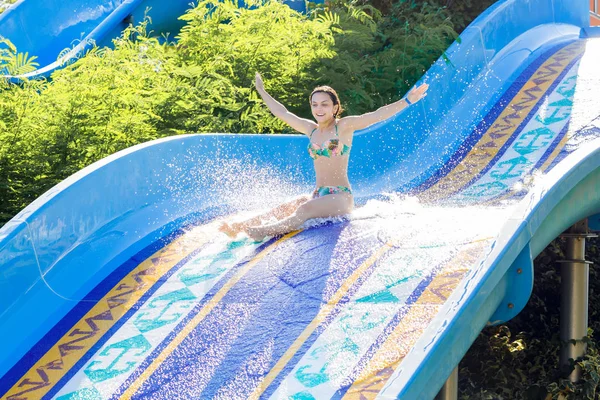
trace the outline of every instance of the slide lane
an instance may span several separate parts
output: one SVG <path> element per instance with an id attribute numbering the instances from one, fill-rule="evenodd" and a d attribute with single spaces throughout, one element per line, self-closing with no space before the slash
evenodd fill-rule
<path id="1" fill-rule="evenodd" d="M 214 238 L 214 225 L 195 227 L 143 261 L 122 279 L 112 275 L 98 286 L 108 290 L 104 298 L 73 325 L 76 315 L 72 312 L 7 375 L 15 381 L 4 398 L 128 398 L 170 398 L 172 393 L 187 397 L 218 398 L 252 398 L 288 395 L 307 396 L 310 388 L 316 388 L 316 397 L 333 396 L 342 389 L 332 384 L 328 368 L 335 368 L 340 378 L 353 379 L 363 372 L 362 364 L 390 337 L 395 338 L 399 326 L 410 324 L 412 330 L 403 336 L 415 336 L 414 321 L 433 315 L 449 294 L 447 287 L 453 280 L 460 280 L 475 254 L 481 254 L 491 238 L 464 243 L 463 249 L 447 253 L 439 250 L 450 245 L 436 241 L 420 247 L 410 247 L 411 239 L 394 234 L 395 223 L 382 230 L 386 223 L 378 217 L 329 224 L 293 233 L 261 245 L 244 240 L 229 242 Z M 16 380 L 19 370 L 27 372 Z M 319 361 L 325 362 L 313 371 Z"/>
<path id="2" fill-rule="evenodd" d="M 504 194 L 528 172 L 537 171 L 547 172 L 549 166 L 568 139 L 566 134 L 577 78 L 577 67 L 585 49 L 585 41 L 578 41 L 565 45 L 559 45 L 549 50 L 520 75 L 471 134 L 447 164 L 414 190 L 420 198 L 428 202 L 447 199 L 472 200 L 478 202 L 483 200 L 490 201 L 499 193 Z M 542 114 L 538 112 L 542 106 Z"/>
<path id="3" fill-rule="evenodd" d="M 491 278 L 505 257 L 513 262 L 510 254 L 522 239 L 528 241 L 515 262 L 525 269 L 539 251 L 541 236 L 552 238 L 568 227 L 562 217 L 546 216 L 550 209 L 544 202 L 553 185 L 559 182 L 543 183 L 546 175 L 559 166 L 557 173 L 571 176 L 570 188 L 588 180 L 583 171 L 579 174 L 570 161 L 569 166 L 559 163 L 577 150 L 595 150 L 600 133 L 600 110 L 595 88 L 600 87 L 600 74 L 596 67 L 600 54 L 600 41 L 594 39 L 585 41 L 580 40 L 556 47 L 542 57 L 547 61 L 535 63 L 537 70 L 528 67 L 515 82 L 524 82 L 519 89 L 514 83 L 478 126 L 486 126 L 483 134 L 473 132 L 474 139 L 453 156 L 455 168 L 439 172 L 436 180 L 431 180 L 412 191 L 424 201 L 436 201 L 443 204 L 457 204 L 465 206 L 502 207 L 508 211 L 506 223 L 492 244 L 487 255 L 474 263 L 440 312 L 421 333 L 409 354 L 404 354 L 405 364 L 389 362 L 373 370 L 370 377 L 363 377 L 362 386 L 355 384 L 356 394 L 362 398 L 399 398 L 433 397 L 436 389 L 427 389 L 427 382 L 440 379 L 434 370 L 439 363 L 438 354 L 464 354 L 469 345 L 459 349 L 453 348 L 462 341 L 459 336 L 467 331 L 474 341 L 473 332 L 478 332 L 486 321 L 476 321 L 474 317 L 481 307 L 481 313 L 495 301 L 500 301 L 497 311 L 504 316 L 500 321 L 515 315 L 525 305 L 516 306 L 514 311 L 501 311 L 500 305 L 508 305 L 507 300 L 497 296 L 512 290 L 520 290 L 519 296 L 529 297 L 527 284 L 517 289 L 519 283 L 500 279 L 485 298 L 476 294 Z M 549 202 L 566 200 L 574 208 L 594 210 L 600 209 L 593 201 L 596 184 L 585 197 L 573 197 L 573 192 L 552 193 Z M 363 393 L 366 388 L 372 389 L 372 397 Z M 545 233 L 544 229 L 555 231 L 554 235 Z M 540 227 L 540 213 L 545 229 Z M 514 263 L 510 271 L 517 271 Z M 553 174 L 555 180 L 561 175 Z"/>

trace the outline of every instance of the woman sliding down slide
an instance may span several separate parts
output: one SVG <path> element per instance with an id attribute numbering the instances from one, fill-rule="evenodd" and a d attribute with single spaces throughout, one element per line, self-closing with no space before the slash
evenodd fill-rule
<path id="1" fill-rule="evenodd" d="M 410 91 L 405 98 L 380 108 L 375 111 L 358 116 L 338 117 L 343 111 L 336 91 L 329 86 L 321 86 L 314 89 L 309 98 L 312 114 L 316 122 L 298 117 L 289 111 L 266 92 L 260 74 L 256 72 L 256 88 L 272 113 L 296 130 L 309 137 L 308 154 L 313 158 L 316 175 L 316 187 L 312 193 L 280 205 L 266 213 L 242 222 L 232 223 L 224 222 L 220 227 L 221 231 L 232 237 L 243 231 L 252 239 L 260 241 L 266 236 L 280 235 L 298 229 L 307 219 L 333 217 L 350 213 L 355 205 L 347 172 L 354 131 L 363 129 L 392 116 L 426 96 L 428 85 L 424 84 Z M 277 222 L 263 224 L 262 221 L 276 218 Z"/>

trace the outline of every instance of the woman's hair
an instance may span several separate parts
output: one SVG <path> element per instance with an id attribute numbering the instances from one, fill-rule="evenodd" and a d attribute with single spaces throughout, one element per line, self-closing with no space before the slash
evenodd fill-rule
<path id="1" fill-rule="evenodd" d="M 338 111 L 334 114 L 334 118 L 341 114 L 344 111 L 341 105 L 341 103 L 337 94 L 335 90 L 332 88 L 328 86 L 319 86 L 313 90 L 309 98 L 309 102 L 312 102 L 312 98 L 314 94 L 320 92 L 325 93 L 329 95 L 332 101 L 334 106 L 338 104 Z"/>

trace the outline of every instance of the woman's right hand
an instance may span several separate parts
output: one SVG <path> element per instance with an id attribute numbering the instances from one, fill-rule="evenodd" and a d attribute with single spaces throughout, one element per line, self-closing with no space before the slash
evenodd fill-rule
<path id="1" fill-rule="evenodd" d="M 256 72 L 255 79 L 255 84 L 257 91 L 261 91 L 264 90 L 264 83 L 261 76 L 258 72 Z"/>
<path id="2" fill-rule="evenodd" d="M 423 98 L 426 97 L 429 85 L 425 83 L 416 88 L 412 88 L 408 94 L 406 96 L 409 100 L 413 104 L 417 102 Z"/>

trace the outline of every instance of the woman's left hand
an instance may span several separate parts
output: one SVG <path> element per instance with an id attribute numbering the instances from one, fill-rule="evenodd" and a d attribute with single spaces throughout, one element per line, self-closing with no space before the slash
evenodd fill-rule
<path id="1" fill-rule="evenodd" d="M 415 103 L 423 98 L 427 95 L 428 86 L 429 85 L 425 83 L 417 87 L 412 89 L 406 96 L 411 103 Z"/>

